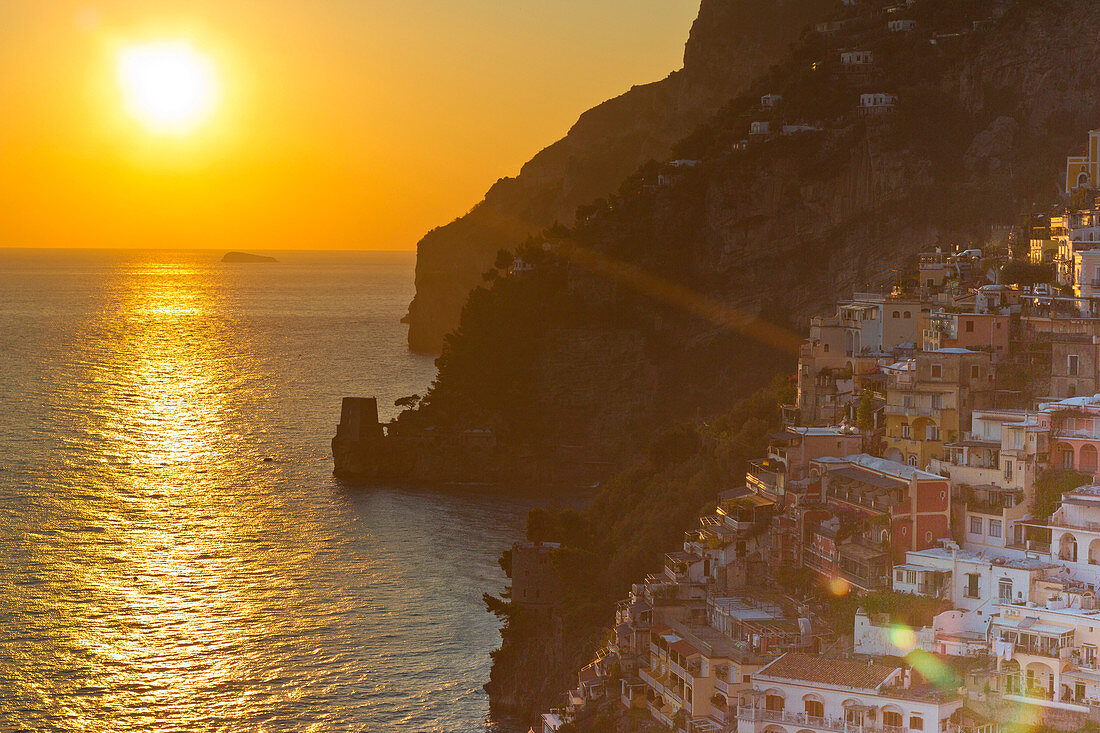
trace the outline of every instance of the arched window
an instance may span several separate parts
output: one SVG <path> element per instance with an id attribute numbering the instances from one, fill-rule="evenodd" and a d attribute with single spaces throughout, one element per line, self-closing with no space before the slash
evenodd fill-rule
<path id="1" fill-rule="evenodd" d="M 808 717 L 817 718 L 824 718 L 824 709 L 822 701 L 811 699 L 807 699 L 805 702 L 805 712 Z"/>
<path id="2" fill-rule="evenodd" d="M 908 454 L 906 462 L 908 466 L 915 467 L 918 465 L 918 461 L 917 456 L 913 454 Z"/>
<path id="3" fill-rule="evenodd" d="M 909 311 L 905 311 L 904 314 L 904 319 L 910 319 L 911 317 L 911 312 Z"/>
<path id="4" fill-rule="evenodd" d="M 1087 172 L 1081 172 L 1078 177 L 1077 182 L 1077 186 L 1078 188 L 1086 186 L 1089 184 L 1089 176 Z"/>
<path id="5" fill-rule="evenodd" d="M 882 716 L 883 724 L 888 727 L 899 728 L 902 726 L 902 717 L 901 713 L 895 711 L 891 711 L 884 711 Z"/>
<path id="6" fill-rule="evenodd" d="M 900 317 L 900 312 L 898 311 L 893 311 L 892 317 L 896 319 Z"/>
<path id="7" fill-rule="evenodd" d="M 765 704 L 766 710 L 780 712 L 784 710 L 784 698 L 778 694 L 767 693 L 765 700 Z"/>

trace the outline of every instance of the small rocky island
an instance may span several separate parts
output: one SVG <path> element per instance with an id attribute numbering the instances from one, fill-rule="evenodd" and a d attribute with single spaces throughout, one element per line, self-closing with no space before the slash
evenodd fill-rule
<path id="1" fill-rule="evenodd" d="M 224 255 L 221 262 L 226 263 L 264 263 L 277 262 L 276 258 L 273 257 L 235 251 L 231 251 Z"/>

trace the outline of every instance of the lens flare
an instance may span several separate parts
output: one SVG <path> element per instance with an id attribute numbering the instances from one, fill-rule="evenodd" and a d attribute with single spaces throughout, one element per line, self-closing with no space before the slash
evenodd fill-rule
<path id="1" fill-rule="evenodd" d="M 828 581 L 828 589 L 829 593 L 836 597 L 842 597 L 848 594 L 851 589 L 850 583 L 843 578 L 839 577 L 834 577 Z"/>
<path id="2" fill-rule="evenodd" d="M 916 648 L 916 634 L 912 629 L 902 626 L 896 626 L 889 633 L 890 644 L 897 650 L 898 656 L 905 656 Z"/>

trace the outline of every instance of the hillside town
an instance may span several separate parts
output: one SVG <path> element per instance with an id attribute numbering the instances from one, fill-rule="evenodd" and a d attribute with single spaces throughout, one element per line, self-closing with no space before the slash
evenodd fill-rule
<path id="1" fill-rule="evenodd" d="M 855 292 L 833 312 L 812 319 L 799 353 L 796 400 L 782 407 L 784 429 L 770 436 L 767 454 L 749 463 L 743 487 L 725 491 L 659 571 L 637 581 L 620 604 L 606 642 L 559 707 L 543 714 L 536 733 L 577 730 L 599 713 L 619 721 L 619 729 L 689 733 L 897 733 L 912 732 L 993 733 L 1024 724 L 1071 731 L 1100 720 L 1100 425 L 1100 195 L 1100 130 L 1092 130 L 1084 153 L 1067 158 L 1065 203 L 1053 211 L 1033 212 L 1026 225 L 994 228 L 985 247 L 935 246 L 884 292 Z M 532 613 L 551 613 L 555 602 L 551 543 L 526 542 L 512 547 L 512 600 Z"/>

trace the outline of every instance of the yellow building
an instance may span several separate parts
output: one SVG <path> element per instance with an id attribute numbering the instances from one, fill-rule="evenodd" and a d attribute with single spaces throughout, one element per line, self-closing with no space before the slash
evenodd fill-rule
<path id="1" fill-rule="evenodd" d="M 1100 130 L 1090 130 L 1088 137 L 1088 146 L 1086 155 L 1067 156 L 1066 194 L 1080 188 L 1100 188 Z"/>
<path id="2" fill-rule="evenodd" d="M 991 401 L 994 385 L 990 353 L 957 348 L 918 353 L 916 357 L 890 369 L 887 386 L 885 458 L 923 469 L 931 464 L 932 460 L 944 458 L 944 443 L 965 440 L 970 429 L 971 414 L 974 408 L 987 407 Z"/>

